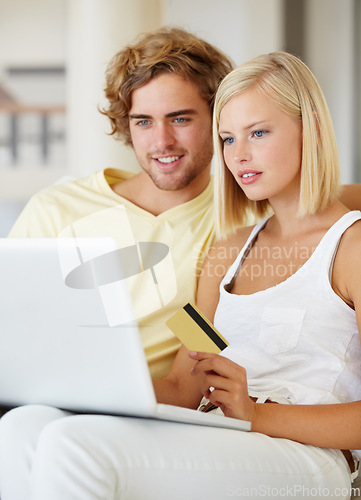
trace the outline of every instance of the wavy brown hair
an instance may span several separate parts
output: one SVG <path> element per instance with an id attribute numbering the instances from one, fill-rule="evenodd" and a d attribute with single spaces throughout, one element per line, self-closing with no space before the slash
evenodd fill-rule
<path id="1" fill-rule="evenodd" d="M 105 95 L 110 104 L 100 112 L 109 118 L 111 125 L 111 134 L 128 145 L 132 144 L 130 132 L 128 115 L 131 105 L 131 97 L 132 91 L 144 85 L 157 76 L 163 73 L 173 73 L 180 74 L 197 85 L 200 93 L 207 102 L 212 114 L 215 93 L 220 82 L 233 68 L 233 64 L 227 56 L 207 42 L 180 28 L 164 27 L 155 31 L 141 34 L 135 41 L 116 54 L 111 60 L 106 71 L 106 80 Z"/>

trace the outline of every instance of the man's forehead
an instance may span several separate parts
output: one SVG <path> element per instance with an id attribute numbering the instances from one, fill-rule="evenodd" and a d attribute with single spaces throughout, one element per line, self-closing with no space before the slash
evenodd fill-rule
<path id="1" fill-rule="evenodd" d="M 178 74 L 169 74 L 165 73 L 154 78 L 142 86 L 132 91 L 131 98 L 131 106 L 129 115 L 146 115 L 147 117 L 160 116 L 178 116 L 185 112 L 193 114 L 206 107 L 208 108 L 208 104 L 200 92 L 196 84 Z"/>

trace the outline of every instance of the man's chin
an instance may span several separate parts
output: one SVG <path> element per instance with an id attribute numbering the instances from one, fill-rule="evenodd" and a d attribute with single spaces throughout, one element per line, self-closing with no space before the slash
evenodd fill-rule
<path id="1" fill-rule="evenodd" d="M 158 189 L 166 191 L 177 191 L 185 188 L 195 179 L 196 175 L 179 175 L 175 172 L 159 173 L 159 172 L 155 174 L 149 173 L 149 175 L 153 183 Z"/>
<path id="2" fill-rule="evenodd" d="M 193 180 L 186 181 L 182 180 L 174 181 L 165 181 L 157 179 L 153 180 L 153 182 L 156 187 L 161 190 L 166 191 L 178 191 L 187 187 L 192 181 Z"/>

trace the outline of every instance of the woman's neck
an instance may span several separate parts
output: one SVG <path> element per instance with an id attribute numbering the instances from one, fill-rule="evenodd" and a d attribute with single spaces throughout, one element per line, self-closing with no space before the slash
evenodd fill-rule
<path id="1" fill-rule="evenodd" d="M 271 232 L 280 239 L 290 239 L 301 236 L 314 230 L 318 230 L 322 228 L 329 228 L 343 215 L 349 211 L 341 202 L 337 201 L 324 208 L 325 209 L 314 214 L 302 216 L 298 214 L 298 202 L 296 207 L 286 207 L 286 209 L 282 209 L 272 206 L 274 214 L 268 222 L 266 230 Z"/>

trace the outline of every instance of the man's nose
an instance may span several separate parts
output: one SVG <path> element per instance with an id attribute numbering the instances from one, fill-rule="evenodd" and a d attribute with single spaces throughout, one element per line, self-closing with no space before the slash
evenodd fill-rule
<path id="1" fill-rule="evenodd" d="M 167 149 L 169 147 L 174 145 L 175 141 L 174 131 L 171 125 L 167 124 L 158 124 L 154 129 L 154 143 L 158 149 L 163 150 Z"/>

